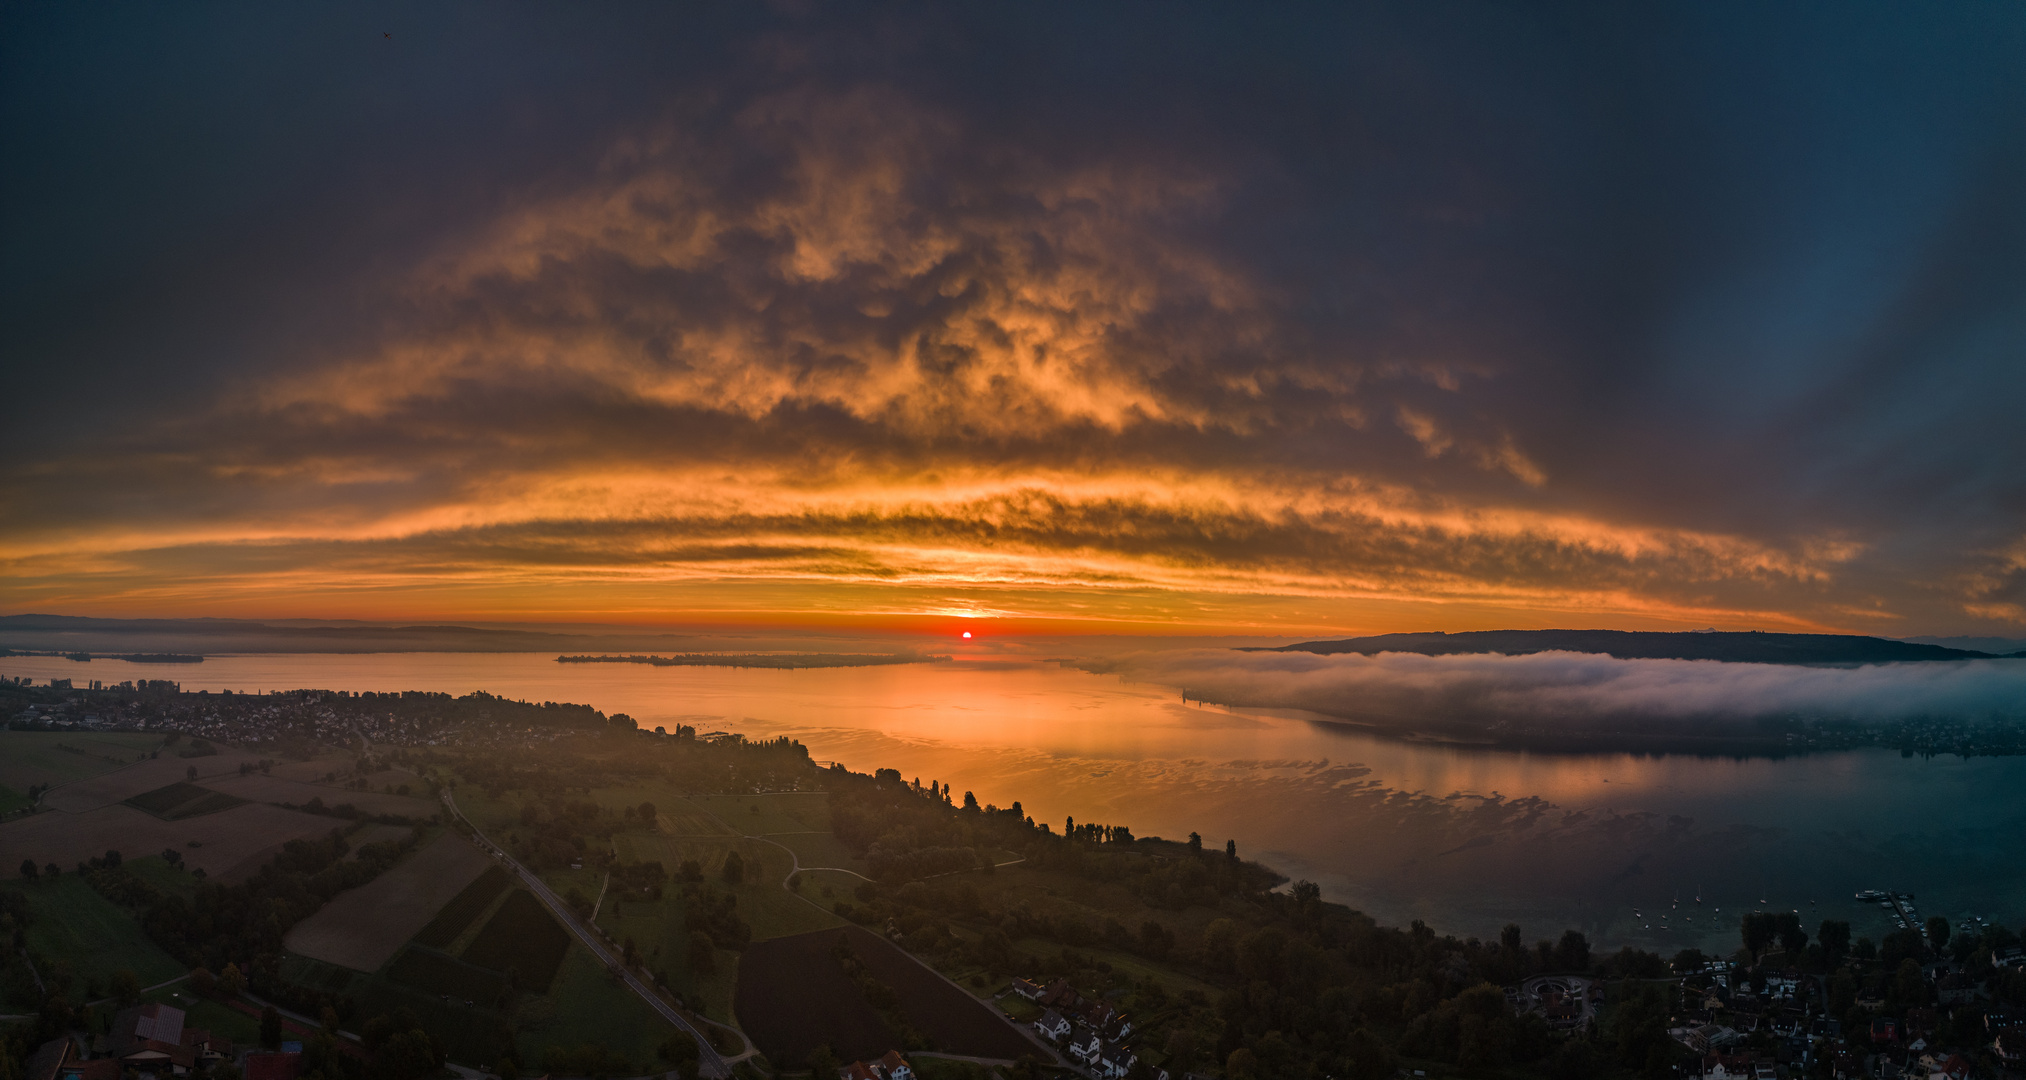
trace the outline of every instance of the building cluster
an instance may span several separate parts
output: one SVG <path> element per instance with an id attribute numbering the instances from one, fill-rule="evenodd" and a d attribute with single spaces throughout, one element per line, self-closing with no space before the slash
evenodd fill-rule
<path id="1" fill-rule="evenodd" d="M 897 1050 L 891 1050 L 875 1061 L 857 1061 L 840 1069 L 841 1080 L 915 1080 L 916 1075 L 911 1066 Z"/>
<path id="2" fill-rule="evenodd" d="M 1011 991 L 1043 1008 L 1041 1016 L 1031 1023 L 1035 1032 L 1099 1080 L 1119 1080 L 1138 1064 L 1138 1058 L 1128 1041 L 1134 1030 L 1132 1019 L 1107 1002 L 1081 994 L 1062 978 L 1045 985 L 1024 978 L 1013 980 Z M 1155 1080 L 1170 1080 L 1167 1071 L 1156 1069 Z"/>
<path id="3" fill-rule="evenodd" d="M 1829 1077 L 1835 1080 L 1966 1080 L 1979 1072 L 1975 1059 L 1988 1050 L 2001 1068 L 2016 1072 L 2026 1065 L 2026 1014 L 1987 1001 L 1983 986 L 1957 962 L 1939 958 L 1920 967 L 1921 999 L 1932 1004 L 1906 1005 L 1908 987 L 1871 986 L 1857 993 L 1854 1010 L 1865 1019 L 1851 1029 L 1850 1016 L 1830 1016 L 1828 986 L 1821 975 L 1771 974 L 1748 983 L 1726 964 L 1683 978 L 1684 1009 L 1668 1033 L 1697 1056 L 1692 1072 L 1702 1080 L 1784 1080 L 1791 1077 Z M 1988 957 L 1996 971 L 2026 969 L 2026 954 L 2016 947 L 1993 950 Z"/>
<path id="4" fill-rule="evenodd" d="M 183 693 L 178 684 L 161 680 L 73 689 L 67 680 L 52 680 L 50 687 L 32 687 L 41 700 L 23 704 L 8 717 L 11 726 L 22 730 L 139 731 L 177 732 L 195 739 L 245 746 L 308 743 L 351 747 L 363 740 L 375 746 L 426 747 L 455 745 L 470 748 L 522 746 L 553 741 L 587 725 L 585 716 L 559 716 L 566 707 L 518 702 L 478 695 L 455 699 L 443 694 L 383 694 L 309 690 L 268 693 Z"/>
<path id="5" fill-rule="evenodd" d="M 174 1077 L 210 1071 L 225 1061 L 238 1066 L 245 1080 L 294 1080 L 301 1055 L 301 1044 L 282 1043 L 280 1051 L 264 1051 L 257 1048 L 235 1048 L 231 1042 L 204 1029 L 187 1026 L 185 1011 L 167 1005 L 152 1003 L 127 1008 L 116 1015 L 106 1033 L 90 1036 L 80 1032 L 42 1044 L 29 1058 L 21 1080 L 119 1080 L 132 1076 Z"/>
<path id="6" fill-rule="evenodd" d="M 1578 976 L 1536 976 L 1519 985 L 1505 988 L 1505 996 L 1516 1014 L 1534 1013 L 1541 1016 L 1551 1030 L 1562 1033 L 1588 1029 L 1595 1021 L 1597 1008 L 1603 1001 L 1603 989 L 1596 980 Z"/>

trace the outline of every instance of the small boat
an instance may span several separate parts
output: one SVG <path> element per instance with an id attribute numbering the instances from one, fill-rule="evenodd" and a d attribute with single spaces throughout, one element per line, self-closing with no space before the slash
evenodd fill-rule
<path id="1" fill-rule="evenodd" d="M 1887 899 L 1886 894 L 1877 890 L 1866 889 L 1855 893 L 1855 899 L 1864 902 L 1874 902 Z"/>

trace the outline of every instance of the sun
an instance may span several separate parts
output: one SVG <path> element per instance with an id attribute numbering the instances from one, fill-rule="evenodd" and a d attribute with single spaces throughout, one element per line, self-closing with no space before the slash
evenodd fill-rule
<path id="1" fill-rule="evenodd" d="M 968 631 L 964 631 L 962 634 L 962 638 L 968 640 L 973 637 L 972 632 Z"/>

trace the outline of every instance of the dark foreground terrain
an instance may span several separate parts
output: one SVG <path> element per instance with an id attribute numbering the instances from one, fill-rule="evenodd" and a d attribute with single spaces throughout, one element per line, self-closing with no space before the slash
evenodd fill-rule
<path id="1" fill-rule="evenodd" d="M 825 1045 L 842 1060 L 873 1058 L 902 1043 L 902 1033 L 894 1030 L 869 1001 L 860 981 L 852 979 L 835 955 L 842 937 L 870 977 L 892 990 L 897 1008 L 927 1041 L 942 1052 L 981 1057 L 1013 1059 L 1036 1051 L 1035 1046 L 980 1000 L 955 987 L 881 937 L 855 925 L 764 941 L 749 947 L 741 961 L 735 1008 L 742 1028 L 769 1059 L 783 1064 L 804 1062 L 812 1050 Z"/>

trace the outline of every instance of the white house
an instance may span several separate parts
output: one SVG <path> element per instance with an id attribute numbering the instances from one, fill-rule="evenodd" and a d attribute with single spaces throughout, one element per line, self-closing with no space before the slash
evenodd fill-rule
<path id="1" fill-rule="evenodd" d="M 1131 1051 L 1115 1044 L 1109 1044 L 1101 1049 L 1093 1066 L 1093 1070 L 1097 1076 L 1106 1080 L 1122 1080 L 1136 1062 L 1136 1057 Z"/>
<path id="2" fill-rule="evenodd" d="M 1072 1027 L 1068 1020 L 1055 1010 L 1047 1009 L 1033 1024 L 1036 1031 L 1046 1039 L 1053 1042 L 1059 1042 L 1071 1034 Z"/>

